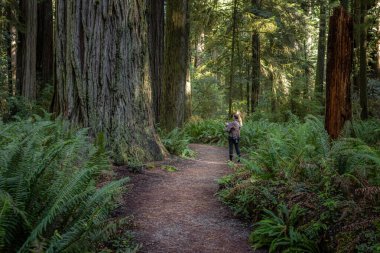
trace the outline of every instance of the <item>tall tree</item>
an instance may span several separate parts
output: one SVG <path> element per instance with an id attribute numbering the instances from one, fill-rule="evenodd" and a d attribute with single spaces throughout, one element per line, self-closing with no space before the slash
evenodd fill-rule
<path id="1" fill-rule="evenodd" d="M 189 62 L 189 58 L 188 54 L 189 50 L 189 13 L 188 0 L 168 0 L 166 6 L 166 18 L 165 39 L 164 62 L 164 72 L 161 101 L 160 116 L 160 126 L 167 131 L 169 131 L 177 127 L 181 127 L 185 120 L 185 99 L 186 79 Z"/>
<path id="2" fill-rule="evenodd" d="M 18 58 L 18 72 L 19 88 L 21 92 L 21 95 L 30 100 L 35 100 L 37 95 L 36 72 L 36 55 L 37 33 L 37 0 L 20 0 L 20 17 L 24 20 L 21 20 L 25 26 L 25 32 L 20 32 L 19 35 Z"/>
<path id="3" fill-rule="evenodd" d="M 251 101 L 251 111 L 254 112 L 258 104 L 260 85 L 260 72 L 261 74 L 260 67 L 261 69 L 260 60 L 260 39 L 259 34 L 256 30 L 252 36 L 252 80 Z M 252 6 L 255 8 L 259 9 L 261 5 L 261 0 L 252 0 Z"/>
<path id="4" fill-rule="evenodd" d="M 52 84 L 53 74 L 53 62 L 54 58 L 53 53 L 53 17 L 52 0 L 42 0 L 44 1 L 39 1 L 37 9 L 38 16 L 37 43 L 37 71 L 39 75 L 42 89 L 46 83 Z"/>
<path id="5" fill-rule="evenodd" d="M 332 139 L 337 138 L 340 134 L 343 127 L 346 121 L 350 120 L 352 116 L 351 109 L 350 78 L 352 67 L 352 55 L 353 35 L 352 18 L 342 6 L 334 8 L 333 14 L 330 18 L 329 25 L 327 60 L 326 87 L 326 105 L 325 126 L 327 131 Z"/>
<path id="6" fill-rule="evenodd" d="M 315 91 L 316 97 L 320 102 L 323 106 L 324 104 L 323 95 L 324 81 L 325 71 L 324 73 L 325 67 L 326 45 L 326 41 L 327 19 L 327 4 L 325 0 L 319 0 L 320 14 L 319 13 L 320 20 L 319 27 L 318 48 L 316 72 L 315 87 Z"/>
<path id="7" fill-rule="evenodd" d="M 366 26 L 367 6 L 367 0 L 361 0 L 360 3 L 360 24 L 359 28 L 360 30 L 359 35 L 360 33 L 359 42 L 359 85 L 360 95 L 361 115 L 361 119 L 366 120 L 368 117 L 368 109 L 367 86 L 367 61 L 368 63 L 367 56 L 367 30 Z"/>
<path id="8" fill-rule="evenodd" d="M 237 0 L 234 0 L 232 21 L 233 21 L 232 26 L 232 44 L 231 51 L 230 68 L 229 70 L 228 93 L 229 115 L 232 115 L 232 92 L 234 81 L 234 69 L 235 65 L 234 61 L 235 57 L 235 49 L 237 30 Z"/>
<path id="9" fill-rule="evenodd" d="M 74 124 L 88 127 L 92 136 L 104 136 L 108 146 L 116 163 L 125 163 L 132 159 L 137 159 L 141 160 L 162 158 L 163 150 L 153 127 L 152 95 L 149 74 L 149 61 L 146 10 L 146 0 L 99 0 L 95 2 L 84 0 L 71 1 L 57 0 L 56 4 L 57 22 L 55 35 L 56 47 L 56 89 L 53 103 L 55 111 L 67 118 Z"/>
<path id="10" fill-rule="evenodd" d="M 164 10 L 164 0 L 147 0 L 149 8 L 148 24 L 149 42 L 150 67 L 151 71 L 152 91 L 153 109 L 156 123 L 159 121 L 160 107 L 160 102 L 162 82 L 164 58 L 164 25 L 165 21 Z"/>
<path id="11" fill-rule="evenodd" d="M 377 78 L 380 79 L 380 18 L 378 21 L 377 36 L 378 34 L 377 46 L 376 63 L 376 70 Z M 378 4 L 380 7 L 380 2 Z"/>

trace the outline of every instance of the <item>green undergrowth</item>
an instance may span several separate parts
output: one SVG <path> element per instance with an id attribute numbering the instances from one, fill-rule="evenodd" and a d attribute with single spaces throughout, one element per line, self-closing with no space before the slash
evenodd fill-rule
<path id="1" fill-rule="evenodd" d="M 343 136 L 335 141 L 331 141 L 324 129 L 323 120 L 309 115 L 302 121 L 293 116 L 288 122 L 274 123 L 264 119 L 245 121 L 241 131 L 241 146 L 246 156 L 242 166 L 235 167 L 234 173 L 219 179 L 220 188 L 219 195 L 223 202 L 230 206 L 236 214 L 253 223 L 253 229 L 249 240 L 254 248 L 267 247 L 272 252 L 380 252 L 380 120 L 358 121 L 346 126 Z M 225 144 L 226 137 L 223 131 L 223 121 L 208 121 L 190 123 L 184 128 L 191 141 L 214 144 Z"/>
<path id="2" fill-rule="evenodd" d="M 107 155 L 104 151 L 104 143 L 91 144 L 86 129 L 76 130 L 70 130 L 67 123 L 60 120 L 52 121 L 45 117 L 32 116 L 29 120 L 18 120 L 5 124 L 0 122 L 0 252 L 88 252 L 95 251 L 98 246 L 99 242 L 106 240 L 116 232 L 119 227 L 125 224 L 126 220 L 112 217 L 111 212 L 117 207 L 118 197 L 123 190 L 128 178 L 101 184 L 100 179 L 110 174 L 110 163 Z"/>

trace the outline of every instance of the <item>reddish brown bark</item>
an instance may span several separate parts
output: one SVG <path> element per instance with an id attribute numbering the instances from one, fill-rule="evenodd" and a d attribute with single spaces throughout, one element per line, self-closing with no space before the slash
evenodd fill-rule
<path id="1" fill-rule="evenodd" d="M 41 90 L 46 83 L 52 83 L 53 73 L 53 19 L 52 0 L 46 0 L 38 3 L 37 12 L 38 17 L 37 40 L 37 71 L 39 75 L 39 79 L 41 84 Z"/>
<path id="2" fill-rule="evenodd" d="M 352 68 L 353 40 L 353 25 L 351 17 L 344 8 L 340 6 L 334 9 L 333 16 L 330 17 L 329 33 L 328 40 L 327 64 L 326 83 L 326 106 L 325 127 L 331 138 L 335 139 L 339 136 L 346 121 L 351 120 L 352 114 L 351 108 L 350 77 Z"/>

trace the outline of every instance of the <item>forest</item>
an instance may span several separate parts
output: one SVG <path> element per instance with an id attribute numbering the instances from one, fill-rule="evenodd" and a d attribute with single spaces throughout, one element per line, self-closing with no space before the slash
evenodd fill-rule
<path id="1" fill-rule="evenodd" d="M 313 253 L 380 252 L 380 0 L 0 0 L 0 252 L 264 252 Z M 231 134 L 224 127 L 233 120 L 233 115 L 239 118 L 241 156 L 228 158 Z"/>

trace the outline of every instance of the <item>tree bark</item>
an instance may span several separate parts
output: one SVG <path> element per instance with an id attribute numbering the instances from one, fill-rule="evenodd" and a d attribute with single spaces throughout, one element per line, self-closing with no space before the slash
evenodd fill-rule
<path id="1" fill-rule="evenodd" d="M 260 37 L 259 35 L 256 31 L 252 36 L 252 78 L 251 99 L 251 112 L 254 112 L 255 110 L 258 105 L 259 94 L 260 88 L 260 75 L 261 71 L 260 58 Z M 261 0 L 252 0 L 252 6 L 256 8 L 260 8 L 261 2 Z"/>
<path id="2" fill-rule="evenodd" d="M 164 152 L 153 125 L 152 96 L 150 78 L 146 10 L 146 0 L 100 0 L 96 1 L 78 0 L 74 1 L 56 0 L 57 23 L 55 35 L 56 47 L 56 89 L 54 99 L 54 110 L 70 120 L 73 124 L 89 128 L 91 136 L 104 136 L 108 147 L 111 151 L 114 162 L 118 164 L 156 159 L 161 159 Z"/>
<path id="3" fill-rule="evenodd" d="M 377 48 L 376 65 L 376 70 L 377 78 L 380 79 L 380 21 L 379 19 L 378 30 L 378 36 L 379 38 L 377 42 Z"/>
<path id="4" fill-rule="evenodd" d="M 351 120 L 352 116 L 351 107 L 350 78 L 352 67 L 352 56 L 353 34 L 352 19 L 346 10 L 341 5 L 340 7 L 335 8 L 332 16 L 330 17 L 328 42 L 327 61 L 326 86 L 326 104 L 325 127 L 328 133 L 332 139 L 336 139 L 340 134 L 346 121 Z"/>
<path id="5" fill-rule="evenodd" d="M 189 52 L 189 17 L 188 15 L 189 9 L 187 0 L 168 0 L 166 8 L 165 48 L 164 59 L 164 77 L 162 91 L 162 96 L 160 114 L 160 127 L 166 131 L 170 131 L 177 127 L 181 127 L 183 125 L 185 118 L 185 100 L 186 78 L 189 61 L 188 50 Z"/>
<path id="6" fill-rule="evenodd" d="M 152 95 L 153 105 L 153 109 L 155 121 L 157 123 L 159 122 L 160 108 L 160 102 L 162 82 L 164 61 L 164 25 L 165 21 L 164 10 L 164 0 L 148 0 L 149 12 L 148 22 L 149 44 L 150 65 L 153 97 Z"/>
<path id="7" fill-rule="evenodd" d="M 17 73 L 18 85 L 18 89 L 21 95 L 26 98 L 30 100 L 35 100 L 37 95 L 36 74 L 36 50 L 37 36 L 36 38 L 37 30 L 37 0 L 22 0 L 19 2 L 20 6 L 20 20 L 25 26 L 25 33 L 19 31 L 19 36 L 18 55 L 17 59 L 18 63 Z"/>
<path id="8" fill-rule="evenodd" d="M 53 63 L 54 59 L 53 50 L 53 17 L 52 0 L 45 0 L 37 4 L 38 5 L 37 9 L 38 17 L 37 42 L 37 70 L 39 77 L 40 89 L 43 89 L 46 83 L 52 84 L 53 74 Z"/>
<path id="9" fill-rule="evenodd" d="M 229 116 L 233 115 L 232 114 L 232 92 L 234 81 L 234 71 L 235 63 L 234 65 L 235 51 L 236 36 L 237 22 L 237 0 L 234 0 L 233 15 L 232 34 L 232 42 L 231 55 L 230 64 L 229 83 L 229 94 L 228 98 L 229 104 Z"/>
<path id="10" fill-rule="evenodd" d="M 318 47 L 317 62 L 316 71 L 315 88 L 316 98 L 320 101 L 321 105 L 324 105 L 323 92 L 324 88 L 325 66 L 326 49 L 326 45 L 327 13 L 327 8 L 325 0 L 320 0 L 320 17 L 319 30 Z"/>
<path id="11" fill-rule="evenodd" d="M 361 1 L 360 6 L 361 11 L 360 20 L 360 32 L 359 55 L 359 85 L 360 95 L 361 115 L 361 119 L 364 120 L 368 119 L 368 109 L 367 86 L 367 34 L 366 21 L 367 9 L 367 5 L 366 1 Z"/>

